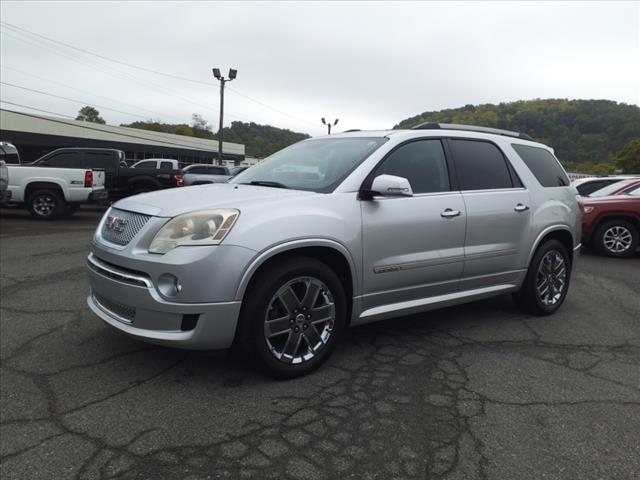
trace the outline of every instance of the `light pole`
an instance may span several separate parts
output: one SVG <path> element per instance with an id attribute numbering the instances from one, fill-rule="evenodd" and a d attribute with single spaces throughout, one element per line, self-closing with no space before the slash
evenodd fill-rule
<path id="1" fill-rule="evenodd" d="M 328 135 L 330 135 L 331 131 L 331 127 L 336 125 L 337 124 L 339 119 L 335 119 L 335 120 L 332 125 L 331 122 L 326 122 L 325 118 L 323 117 L 322 116 L 321 120 L 323 124 L 327 125 L 328 131 Z"/>
<path id="2" fill-rule="evenodd" d="M 223 122 L 224 100 L 224 87 L 226 82 L 231 81 L 235 79 L 237 75 L 237 69 L 230 69 L 228 74 L 228 78 L 225 79 L 220 73 L 220 69 L 216 68 L 212 68 L 214 77 L 220 81 L 220 110 L 219 108 L 220 116 L 219 121 L 218 142 L 218 146 L 219 150 L 218 155 L 218 163 L 222 166 L 223 152 Z"/>

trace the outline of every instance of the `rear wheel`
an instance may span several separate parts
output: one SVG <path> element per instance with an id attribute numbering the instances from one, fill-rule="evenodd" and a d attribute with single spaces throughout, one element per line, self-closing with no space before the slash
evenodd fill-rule
<path id="1" fill-rule="evenodd" d="M 623 220 L 612 220 L 604 223 L 596 230 L 593 240 L 594 244 L 598 251 L 608 256 L 615 257 L 628 257 L 634 254 L 638 246 L 639 238 L 638 229 L 630 222 Z"/>
<path id="2" fill-rule="evenodd" d="M 560 241 L 552 239 L 543 243 L 537 250 L 533 258 L 521 289 L 514 296 L 515 301 L 523 311 L 536 315 L 549 315 L 557 311 L 565 300 L 569 285 L 571 269 L 571 261 L 566 248 Z"/>
<path id="3" fill-rule="evenodd" d="M 252 283 L 251 290 L 247 292 L 241 315 L 241 329 L 245 346 L 254 355 L 263 369 L 273 376 L 280 378 L 293 378 L 308 374 L 318 368 L 331 354 L 346 323 L 346 300 L 344 291 L 339 279 L 329 267 L 312 258 L 299 257 L 274 265 L 261 273 Z"/>
<path id="4" fill-rule="evenodd" d="M 27 208 L 32 217 L 39 219 L 46 220 L 54 219 L 59 217 L 64 213 L 65 207 L 65 203 L 63 197 L 57 191 L 51 190 L 37 190 L 30 195 L 26 203 Z"/>

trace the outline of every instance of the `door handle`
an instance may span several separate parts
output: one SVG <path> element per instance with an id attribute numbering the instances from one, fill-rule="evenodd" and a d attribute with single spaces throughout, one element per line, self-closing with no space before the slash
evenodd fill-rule
<path id="1" fill-rule="evenodd" d="M 441 212 L 441 217 L 446 218 L 453 218 L 460 215 L 462 213 L 458 210 L 453 210 L 449 208 L 448 208 Z"/>
<path id="2" fill-rule="evenodd" d="M 521 203 L 518 203 L 514 208 L 515 211 L 520 212 L 526 211 L 529 210 L 530 207 Z"/>

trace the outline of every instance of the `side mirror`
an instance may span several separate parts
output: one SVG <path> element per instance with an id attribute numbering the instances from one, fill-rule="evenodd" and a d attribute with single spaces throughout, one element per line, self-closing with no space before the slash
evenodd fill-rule
<path id="1" fill-rule="evenodd" d="M 401 196 L 413 196 L 413 192 L 410 184 L 407 178 L 384 174 L 374 178 L 371 189 L 370 190 L 361 192 L 361 197 L 364 198 L 370 199 L 377 195 L 388 197 Z"/>

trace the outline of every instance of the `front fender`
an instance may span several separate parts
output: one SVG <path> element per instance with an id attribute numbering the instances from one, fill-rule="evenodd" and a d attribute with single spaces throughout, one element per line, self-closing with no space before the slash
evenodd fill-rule
<path id="1" fill-rule="evenodd" d="M 242 300 L 246 291 L 246 289 L 253 276 L 264 263 L 271 258 L 279 254 L 307 247 L 321 247 L 330 248 L 338 252 L 344 256 L 348 263 L 352 278 L 352 284 L 353 292 L 356 292 L 359 284 L 359 277 L 355 262 L 349 250 L 342 244 L 332 239 L 324 238 L 301 238 L 299 239 L 286 241 L 269 247 L 256 255 L 245 270 L 241 279 L 235 298 L 237 300 Z"/>

